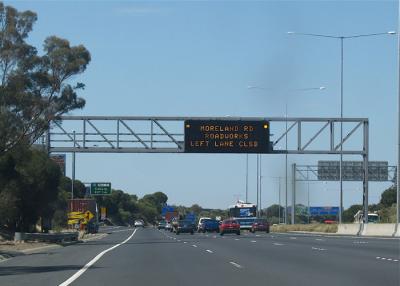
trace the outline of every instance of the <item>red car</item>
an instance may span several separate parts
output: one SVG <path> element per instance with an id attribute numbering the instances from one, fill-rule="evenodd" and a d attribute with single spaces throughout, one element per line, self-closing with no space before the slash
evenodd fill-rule
<path id="1" fill-rule="evenodd" d="M 240 224 L 235 220 L 231 219 L 227 219 L 222 222 L 219 228 L 220 230 L 220 234 L 221 236 L 225 234 L 226 233 L 235 233 L 238 235 L 240 235 Z"/>
<path id="2" fill-rule="evenodd" d="M 270 232 L 270 228 L 269 224 L 266 220 L 258 219 L 253 223 L 251 227 L 250 232 L 255 233 L 257 231 L 264 231 L 268 233 Z"/>

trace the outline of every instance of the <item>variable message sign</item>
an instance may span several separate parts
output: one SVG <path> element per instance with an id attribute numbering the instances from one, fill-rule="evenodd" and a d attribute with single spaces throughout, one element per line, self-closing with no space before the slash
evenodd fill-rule
<path id="1" fill-rule="evenodd" d="M 318 161 L 318 180 L 329 181 L 336 181 L 340 180 L 340 161 Z M 363 161 L 342 161 L 342 177 L 343 181 L 363 181 Z M 388 161 L 370 161 L 368 167 L 368 181 L 388 181 Z"/>
<path id="2" fill-rule="evenodd" d="M 268 121 L 254 121 L 222 120 L 185 120 L 185 153 L 256 153 L 260 154 L 265 153 L 270 153 L 272 149 L 270 142 L 270 127 Z"/>
<path id="3" fill-rule="evenodd" d="M 91 195 L 110 195 L 111 193 L 111 183 L 91 183 Z"/>

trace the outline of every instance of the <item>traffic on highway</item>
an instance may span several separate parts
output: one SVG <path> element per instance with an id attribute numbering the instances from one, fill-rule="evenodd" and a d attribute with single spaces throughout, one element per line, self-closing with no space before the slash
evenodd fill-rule
<path id="1" fill-rule="evenodd" d="M 37 1 L 0 0 L 0 286 L 205 286 L 239 286 L 250 285 L 290 286 L 400 286 L 400 1 L 282 1 L 278 0 L 170 1 L 103 0 Z"/>

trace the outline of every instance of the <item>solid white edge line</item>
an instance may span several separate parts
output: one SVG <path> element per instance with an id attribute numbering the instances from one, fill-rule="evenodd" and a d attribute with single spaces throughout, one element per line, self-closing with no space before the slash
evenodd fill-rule
<path id="1" fill-rule="evenodd" d="M 134 235 L 136 233 L 137 229 L 135 229 L 131 235 L 125 240 L 124 241 L 113 246 L 101 252 L 90 261 L 82 268 L 78 271 L 72 276 L 68 279 L 59 285 L 60 286 L 67 286 L 74 282 L 77 279 L 85 272 L 95 263 L 105 254 L 110 251 L 124 244 L 130 240 Z"/>
<path id="2" fill-rule="evenodd" d="M 232 261 L 228 263 L 230 263 L 230 264 L 238 268 L 242 268 L 242 266 Z"/>

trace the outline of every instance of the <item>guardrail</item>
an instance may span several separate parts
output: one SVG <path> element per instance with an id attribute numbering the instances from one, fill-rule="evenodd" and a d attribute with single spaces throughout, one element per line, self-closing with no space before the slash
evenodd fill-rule
<path id="1" fill-rule="evenodd" d="M 77 241 L 78 239 L 79 233 L 77 232 L 67 232 L 65 233 L 15 233 L 15 241 L 38 241 L 42 242 L 61 243 L 71 241 Z"/>

